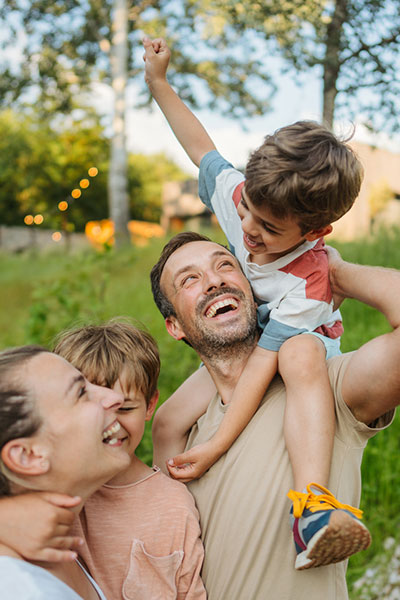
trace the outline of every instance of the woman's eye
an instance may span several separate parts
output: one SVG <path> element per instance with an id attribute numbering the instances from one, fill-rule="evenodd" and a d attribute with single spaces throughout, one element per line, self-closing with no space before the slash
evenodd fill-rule
<path id="1" fill-rule="evenodd" d="M 84 386 L 82 386 L 79 391 L 79 398 L 80 398 L 86 394 L 86 387 Z"/>

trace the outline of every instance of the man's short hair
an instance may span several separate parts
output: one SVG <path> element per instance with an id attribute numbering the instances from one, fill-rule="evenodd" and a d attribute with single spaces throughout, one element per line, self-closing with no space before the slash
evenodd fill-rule
<path id="1" fill-rule="evenodd" d="M 118 319 L 113 319 L 104 324 L 98 325 L 88 325 L 60 333 L 56 340 L 55 352 L 67 360 L 84 374 L 90 382 L 112 388 L 124 369 L 127 379 L 126 383 L 129 389 L 133 389 L 142 393 L 147 404 L 155 394 L 160 368 L 160 360 L 157 344 L 153 337 L 146 331 L 137 327 L 126 320 Z"/>
<path id="2" fill-rule="evenodd" d="M 177 317 L 174 307 L 162 291 L 160 282 L 165 265 L 170 256 L 181 247 L 191 242 L 204 241 L 212 242 L 212 240 L 206 236 L 193 232 L 182 232 L 170 239 L 163 249 L 159 259 L 152 269 L 150 274 L 152 291 L 154 300 L 164 319 L 172 316 Z"/>
<path id="3" fill-rule="evenodd" d="M 268 208 L 274 217 L 279 219 L 292 218 L 297 222 L 303 235 L 312 230 L 324 227 L 339 219 L 350 209 L 359 193 L 363 175 L 363 168 L 354 152 L 347 144 L 348 139 L 341 141 L 325 127 L 313 121 L 301 121 L 279 129 L 272 135 L 268 135 L 261 146 L 251 154 L 245 170 L 245 190 L 250 200 L 255 206 Z"/>

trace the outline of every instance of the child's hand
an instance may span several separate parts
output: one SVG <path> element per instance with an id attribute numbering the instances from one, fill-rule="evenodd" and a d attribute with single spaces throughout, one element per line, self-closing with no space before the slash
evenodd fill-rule
<path id="1" fill-rule="evenodd" d="M 72 497 L 62 494 L 46 492 L 33 492 L 0 499 L 0 540 L 11 547 L 26 559 L 38 561 L 51 562 L 71 561 L 77 559 L 77 553 L 70 549 L 79 547 L 84 541 L 80 538 L 67 535 L 74 520 L 74 513 L 67 509 L 77 506 L 82 500 L 78 497 Z"/>
<path id="2" fill-rule="evenodd" d="M 142 41 L 145 51 L 143 58 L 145 62 L 145 81 L 150 88 L 157 80 L 166 80 L 166 74 L 170 58 L 170 51 L 164 39 L 158 38 L 154 40 L 151 40 L 145 36 Z"/>
<path id="3" fill-rule="evenodd" d="M 206 442 L 206 443 L 198 445 L 184 453 L 176 456 L 168 461 L 167 462 L 167 467 L 171 477 L 185 483 L 201 477 L 216 461 L 219 457 L 215 450 L 210 442 Z"/>

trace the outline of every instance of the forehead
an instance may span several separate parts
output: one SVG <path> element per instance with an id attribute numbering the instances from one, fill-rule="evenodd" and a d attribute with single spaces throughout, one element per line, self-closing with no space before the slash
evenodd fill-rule
<path id="1" fill-rule="evenodd" d="M 82 376 L 79 371 L 61 357 L 49 352 L 44 352 L 31 359 L 26 365 L 24 376 L 26 385 L 33 393 L 38 404 L 42 406 L 46 406 L 46 410 L 51 406 L 55 406 L 70 393 L 72 388 L 78 381 L 83 380 Z"/>
<path id="2" fill-rule="evenodd" d="M 184 245 L 177 249 L 168 259 L 165 265 L 161 279 L 163 281 L 172 281 L 179 273 L 192 268 L 204 269 L 209 267 L 211 263 L 221 257 L 225 256 L 233 259 L 237 262 L 235 258 L 227 249 L 213 242 L 203 241 L 195 241 Z M 240 270 L 239 264 L 237 263 L 238 269 Z"/>

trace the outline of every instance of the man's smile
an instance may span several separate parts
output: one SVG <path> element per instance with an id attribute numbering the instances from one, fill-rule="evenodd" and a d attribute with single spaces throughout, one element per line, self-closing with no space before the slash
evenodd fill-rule
<path id="1" fill-rule="evenodd" d="M 238 301 L 232 297 L 228 297 L 222 300 L 217 300 L 210 305 L 205 312 L 205 316 L 208 318 L 213 318 L 221 314 L 237 309 L 239 305 Z"/>

